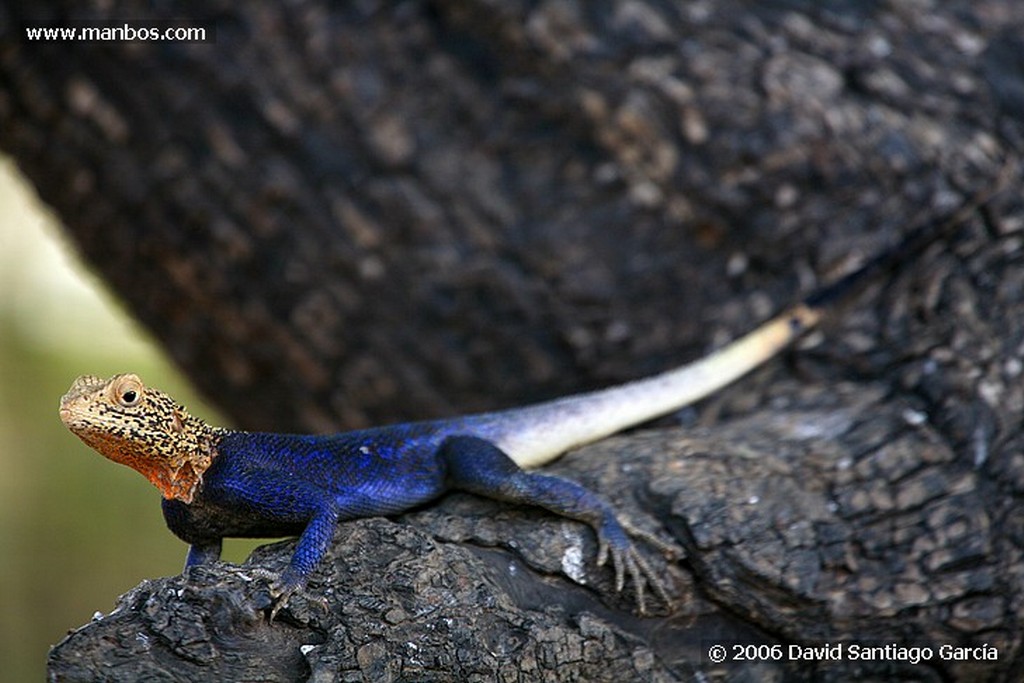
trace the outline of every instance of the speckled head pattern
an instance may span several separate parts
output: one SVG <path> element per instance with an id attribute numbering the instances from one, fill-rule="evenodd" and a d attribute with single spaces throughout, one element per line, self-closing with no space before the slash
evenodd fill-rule
<path id="1" fill-rule="evenodd" d="M 133 468 L 142 474 L 157 487 L 165 498 L 191 502 L 206 470 L 215 454 L 215 443 L 224 430 L 212 427 L 189 413 L 169 396 L 155 389 L 148 387 L 135 374 L 119 374 L 107 380 L 87 375 L 78 378 L 60 401 L 60 416 L 65 425 L 85 443 L 109 459 Z"/>

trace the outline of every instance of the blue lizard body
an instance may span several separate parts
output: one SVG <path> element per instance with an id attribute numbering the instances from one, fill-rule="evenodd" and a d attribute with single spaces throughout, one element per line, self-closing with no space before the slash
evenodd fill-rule
<path id="1" fill-rule="evenodd" d="M 191 503 L 165 498 L 163 505 L 168 524 L 178 536 L 191 543 L 202 543 L 218 537 L 287 535 L 301 530 L 318 509 L 335 505 L 341 519 L 397 513 L 436 497 L 445 491 L 445 468 L 435 455 L 446 431 L 436 423 L 418 423 L 321 436 L 229 431 L 220 437 L 214 446 L 217 453 Z"/>

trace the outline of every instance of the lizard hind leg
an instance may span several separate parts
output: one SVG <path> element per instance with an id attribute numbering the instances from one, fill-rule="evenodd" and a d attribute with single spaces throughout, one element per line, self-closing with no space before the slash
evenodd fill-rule
<path id="1" fill-rule="evenodd" d="M 611 505 L 599 495 L 574 482 L 558 477 L 522 470 L 499 448 L 487 440 L 470 436 L 455 436 L 447 438 L 438 450 L 446 466 L 449 486 L 497 500 L 538 506 L 556 514 L 586 523 L 594 529 L 598 542 L 598 566 L 606 565 L 610 557 L 615 576 L 616 591 L 621 591 L 628 578 L 636 596 L 640 613 L 646 613 L 645 586 L 650 586 L 667 605 L 671 602 L 664 585 L 645 558 L 638 552 Z"/>

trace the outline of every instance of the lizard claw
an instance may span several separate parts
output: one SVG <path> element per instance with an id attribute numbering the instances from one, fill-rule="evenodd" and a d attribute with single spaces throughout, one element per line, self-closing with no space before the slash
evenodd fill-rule
<path id="1" fill-rule="evenodd" d="M 293 594 L 301 588 L 303 582 L 287 581 L 287 571 L 269 585 L 269 589 L 273 602 L 273 606 L 271 610 L 269 619 L 272 623 L 280 610 L 287 605 L 287 603 Z"/>

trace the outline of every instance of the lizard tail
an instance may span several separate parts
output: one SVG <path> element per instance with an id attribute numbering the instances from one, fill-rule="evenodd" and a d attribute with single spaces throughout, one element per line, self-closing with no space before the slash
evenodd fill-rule
<path id="1" fill-rule="evenodd" d="M 522 468 L 536 467 L 551 461 L 569 449 L 597 440 L 691 404 L 713 393 L 761 365 L 819 322 L 821 310 L 801 304 L 791 308 L 726 346 L 697 361 L 656 375 L 597 391 L 575 395 L 502 413 L 497 413 L 492 440 Z"/>

